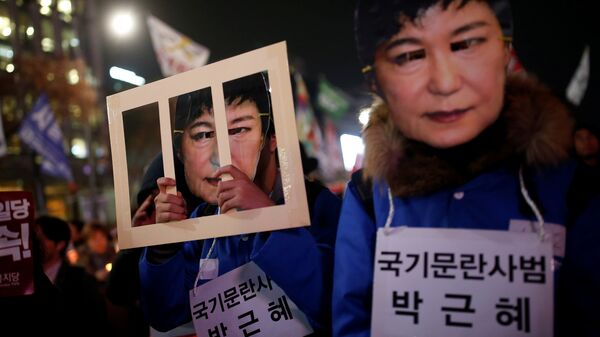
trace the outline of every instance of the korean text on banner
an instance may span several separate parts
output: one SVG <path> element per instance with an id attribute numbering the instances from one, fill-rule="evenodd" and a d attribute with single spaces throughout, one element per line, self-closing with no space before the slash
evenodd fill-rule
<path id="1" fill-rule="evenodd" d="M 378 232 L 374 271 L 372 326 L 372 336 L 484 336 L 489 337 L 512 336 L 553 336 L 553 302 L 552 240 L 541 241 L 537 234 L 484 230 L 443 229 L 398 227 L 387 235 L 382 228 Z"/>
<path id="2" fill-rule="evenodd" d="M 31 227 L 34 217 L 34 206 L 31 192 L 18 191 L 16 192 L 0 192 L 0 296 L 15 296 L 32 294 L 34 290 L 33 285 L 33 262 L 31 242 Z"/>

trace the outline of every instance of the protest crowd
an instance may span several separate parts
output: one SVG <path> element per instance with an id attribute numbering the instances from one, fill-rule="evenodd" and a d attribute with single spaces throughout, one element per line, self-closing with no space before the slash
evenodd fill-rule
<path id="1" fill-rule="evenodd" d="M 545 336 L 600 336 L 600 125 L 582 113 L 576 84 L 565 97 L 520 62 L 515 42 L 522 32 L 518 4 L 508 0 L 358 0 L 353 8 L 353 28 L 346 33 L 354 38 L 366 100 L 361 111 L 347 111 L 360 126 L 361 148 L 346 171 L 331 115 L 315 113 L 310 95 L 322 97 L 296 67 L 289 68 L 283 42 L 202 67 L 193 65 L 170 74 L 174 76 L 107 97 L 117 216 L 112 221 L 81 212 L 61 213 L 40 204 L 39 190 L 0 185 L 0 335 L 119 336 Z M 60 128 L 67 122 L 54 120 L 51 100 L 42 92 L 15 134 L 40 157 L 40 172 L 73 182 L 73 174 L 64 153 Z M 133 112 L 156 116 L 153 127 L 146 127 Z M 163 101 L 161 91 L 178 93 Z M 342 95 L 332 95 L 328 102 L 343 100 Z"/>

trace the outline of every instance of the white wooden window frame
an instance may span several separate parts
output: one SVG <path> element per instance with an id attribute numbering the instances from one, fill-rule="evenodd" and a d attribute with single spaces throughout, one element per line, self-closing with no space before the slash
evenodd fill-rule
<path id="1" fill-rule="evenodd" d="M 108 117 L 115 189 L 116 216 L 120 248 L 130 248 L 242 234 L 276 230 L 310 225 L 308 209 L 296 127 L 293 100 L 285 41 L 262 48 L 192 70 L 136 88 L 112 95 L 107 97 Z M 222 166 L 231 164 L 223 88 L 224 82 L 267 70 L 269 80 L 281 175 L 285 204 L 262 208 L 171 222 L 132 227 L 130 195 L 130 186 L 128 178 L 123 112 L 146 105 L 158 102 L 164 173 L 166 177 L 176 178 L 173 159 L 172 132 L 170 122 L 169 99 L 190 92 L 211 87 L 217 136 L 219 158 Z M 167 193 L 177 193 L 173 187 Z"/>

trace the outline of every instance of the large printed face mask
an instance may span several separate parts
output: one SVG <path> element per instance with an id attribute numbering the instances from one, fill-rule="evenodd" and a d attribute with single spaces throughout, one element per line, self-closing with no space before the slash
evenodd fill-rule
<path id="1" fill-rule="evenodd" d="M 377 90 L 389 106 L 391 117 L 397 128 L 407 137 L 437 148 L 447 148 L 463 144 L 473 139 L 498 118 L 503 104 L 506 66 L 510 57 L 498 19 L 485 2 L 472 1 L 460 9 L 455 2 L 446 9 L 439 5 L 430 8 L 415 22 L 406 22 L 398 33 L 376 49 L 374 67 Z"/>
<path id="2" fill-rule="evenodd" d="M 182 137 L 181 148 L 182 159 L 184 164 L 186 180 L 190 189 L 193 193 L 209 203 L 216 203 L 216 193 L 218 180 L 213 173 L 218 169 L 219 164 L 214 117 L 212 111 L 204 113 L 200 116 L 184 130 Z M 245 101 L 241 103 L 235 101 L 226 106 L 230 150 L 232 163 L 252 180 L 255 176 L 261 151 L 264 145 L 264 138 L 261 123 L 261 117 L 255 104 L 251 101 Z"/>

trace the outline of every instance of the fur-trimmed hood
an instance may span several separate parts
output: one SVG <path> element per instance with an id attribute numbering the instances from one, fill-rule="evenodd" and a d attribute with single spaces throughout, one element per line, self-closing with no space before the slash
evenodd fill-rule
<path id="1" fill-rule="evenodd" d="M 363 132 L 365 146 L 364 177 L 378 180 L 385 180 L 390 187 L 393 195 L 402 197 L 426 194 L 441 188 L 463 184 L 483 172 L 492 170 L 510 161 L 536 167 L 555 165 L 568 157 L 572 136 L 572 121 L 566 107 L 546 88 L 534 79 L 523 76 L 515 76 L 508 78 L 505 95 L 505 104 L 498 120 L 471 142 L 450 149 L 440 150 L 404 137 L 396 127 L 390 117 L 388 108 L 381 100 L 373 105 L 369 121 Z"/>

